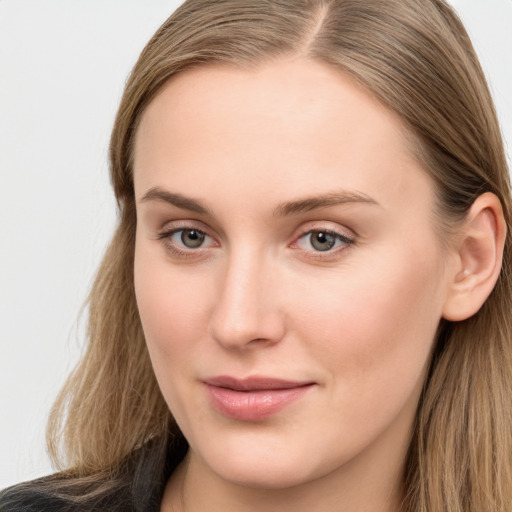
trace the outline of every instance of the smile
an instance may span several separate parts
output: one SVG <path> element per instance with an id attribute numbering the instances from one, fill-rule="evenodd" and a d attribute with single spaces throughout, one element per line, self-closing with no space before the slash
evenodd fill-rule
<path id="1" fill-rule="evenodd" d="M 287 381 L 283 380 L 263 377 L 254 377 L 247 379 L 238 379 L 225 376 L 208 379 L 204 381 L 211 402 L 215 409 L 223 415 L 234 419 L 246 421 L 257 421 L 262 420 L 277 413 L 289 405 L 301 398 L 313 387 L 314 383 L 308 382 Z"/>

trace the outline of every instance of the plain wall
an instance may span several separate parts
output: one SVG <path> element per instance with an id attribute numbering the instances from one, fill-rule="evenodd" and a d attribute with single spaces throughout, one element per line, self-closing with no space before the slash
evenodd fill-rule
<path id="1" fill-rule="evenodd" d="M 83 324 L 77 318 L 115 221 L 115 206 L 108 179 L 107 153 L 109 134 L 124 82 L 141 49 L 152 34 L 180 2 L 172 0 L 0 0 L 0 488 L 52 472 L 44 447 L 45 424 L 50 407 L 67 374 L 77 360 L 83 339 Z M 453 0 L 472 37 L 490 81 L 510 154 L 512 143 L 512 0 Z"/>

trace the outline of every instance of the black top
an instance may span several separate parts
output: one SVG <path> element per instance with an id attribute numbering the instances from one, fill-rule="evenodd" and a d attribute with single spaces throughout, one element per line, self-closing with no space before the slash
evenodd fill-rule
<path id="1" fill-rule="evenodd" d="M 93 475 L 90 480 L 86 478 L 79 479 L 63 475 L 59 473 L 9 487 L 0 493 L 0 512 L 91 512 L 95 511 L 110 512 L 158 512 L 166 484 L 172 473 L 185 454 L 188 447 L 183 438 L 172 443 L 160 440 L 149 442 L 134 452 L 117 468 L 111 472 L 112 476 L 99 481 Z"/>

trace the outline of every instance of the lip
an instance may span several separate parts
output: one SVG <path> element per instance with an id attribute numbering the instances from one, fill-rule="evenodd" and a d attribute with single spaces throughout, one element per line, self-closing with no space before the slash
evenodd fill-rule
<path id="1" fill-rule="evenodd" d="M 315 383 L 310 381 L 292 381 L 259 376 L 240 379 L 229 376 L 219 376 L 203 380 L 211 402 L 215 409 L 223 415 L 234 419 L 246 421 L 260 421 L 273 415 L 300 399 L 312 388 Z"/>

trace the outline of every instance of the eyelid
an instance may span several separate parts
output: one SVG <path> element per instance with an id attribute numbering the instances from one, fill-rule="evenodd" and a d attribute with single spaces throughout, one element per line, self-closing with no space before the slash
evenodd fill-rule
<path id="1" fill-rule="evenodd" d="M 300 226 L 295 235 L 294 236 L 294 241 L 309 233 L 313 232 L 317 232 L 321 231 L 326 232 L 343 237 L 343 238 L 354 242 L 358 235 L 352 230 L 345 227 L 341 227 L 339 224 L 328 221 L 323 222 L 321 221 L 310 221 Z"/>
<path id="2" fill-rule="evenodd" d="M 196 230 L 201 232 L 207 235 L 213 239 L 217 238 L 212 234 L 212 230 L 206 225 L 202 222 L 196 220 L 190 219 L 185 219 L 183 220 L 174 220 L 166 222 L 157 232 L 156 237 L 159 239 L 169 235 L 170 233 L 175 232 L 182 230 Z"/>
<path id="3" fill-rule="evenodd" d="M 193 227 L 185 227 L 187 226 L 183 227 L 172 228 L 168 230 L 162 232 L 158 234 L 157 239 L 161 240 L 172 237 L 174 235 L 182 231 L 195 231 L 200 233 L 213 240 L 214 240 L 213 237 L 203 230 Z"/>

